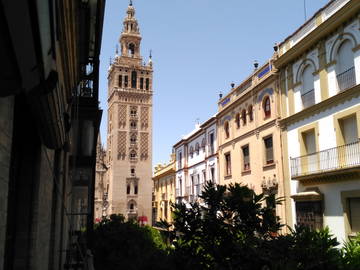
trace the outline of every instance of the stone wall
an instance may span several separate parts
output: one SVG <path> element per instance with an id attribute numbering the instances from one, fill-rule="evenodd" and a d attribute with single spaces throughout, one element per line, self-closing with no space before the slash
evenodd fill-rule
<path id="1" fill-rule="evenodd" d="M 6 231 L 7 212 L 8 192 L 9 174 L 11 154 L 12 138 L 13 123 L 14 111 L 14 97 L 8 97 L 6 98 L 0 98 L 0 269 L 3 269 L 5 245 Z"/>

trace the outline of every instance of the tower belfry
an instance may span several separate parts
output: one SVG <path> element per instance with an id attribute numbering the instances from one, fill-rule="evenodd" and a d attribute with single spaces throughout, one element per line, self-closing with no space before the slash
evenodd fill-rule
<path id="1" fill-rule="evenodd" d="M 140 49 L 141 41 L 141 36 L 138 22 L 135 16 L 135 8 L 130 0 L 123 23 L 123 28 L 119 39 L 120 47 L 120 56 L 117 50 L 115 57 L 108 70 L 108 130 L 107 145 L 109 188 L 109 213 L 121 213 L 127 218 L 138 218 L 151 220 L 152 170 L 152 75 L 152 60 L 147 64 L 143 63 Z"/>

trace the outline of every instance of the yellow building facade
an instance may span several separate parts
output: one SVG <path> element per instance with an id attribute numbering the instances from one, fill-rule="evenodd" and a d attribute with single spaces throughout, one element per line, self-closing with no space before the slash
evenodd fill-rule
<path id="1" fill-rule="evenodd" d="M 218 128 L 219 162 L 219 174 L 220 184 L 225 185 L 236 183 L 240 183 L 246 185 L 258 193 L 276 194 L 277 197 L 284 197 L 288 192 L 288 186 L 284 184 L 283 171 L 281 156 L 281 132 L 278 122 L 280 118 L 280 98 L 277 86 L 277 74 L 273 67 L 272 60 L 269 60 L 269 62 L 259 68 L 256 63 L 254 72 L 239 85 L 231 89 L 230 93 L 220 99 L 218 103 L 217 130 Z M 290 197 L 281 205 L 277 206 L 276 210 L 276 214 L 280 217 L 283 224 L 288 224 L 289 219 L 286 215 L 286 208 Z"/>
<path id="2" fill-rule="evenodd" d="M 153 226 L 157 222 L 164 220 L 168 222 L 172 222 L 172 217 L 171 204 L 176 202 L 175 201 L 175 155 L 172 155 L 170 160 L 168 164 L 158 164 L 155 168 L 153 179 Z"/>

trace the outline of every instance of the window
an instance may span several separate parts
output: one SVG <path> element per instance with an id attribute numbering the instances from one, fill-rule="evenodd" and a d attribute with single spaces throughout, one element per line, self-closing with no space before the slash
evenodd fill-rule
<path id="1" fill-rule="evenodd" d="M 130 111 L 130 115 L 133 117 L 136 117 L 137 115 L 137 108 L 135 107 L 131 107 Z"/>
<path id="2" fill-rule="evenodd" d="M 302 163 L 301 165 L 303 170 L 310 172 L 316 172 L 318 169 L 318 156 L 316 153 L 316 142 L 315 129 L 312 129 L 302 133 L 302 137 L 304 145 L 305 153 L 303 153 L 307 155 L 306 157 L 302 159 Z"/>
<path id="3" fill-rule="evenodd" d="M 131 168 L 131 176 L 135 176 L 135 168 Z"/>
<path id="4" fill-rule="evenodd" d="M 302 80 L 301 97 L 303 108 L 306 108 L 315 104 L 314 84 L 314 80 L 313 73 L 314 71 L 312 66 L 311 65 L 307 65 L 304 69 L 302 73 Z"/>
<path id="5" fill-rule="evenodd" d="M 189 152 L 191 159 L 193 156 L 194 150 L 192 145 L 190 148 L 190 152 Z"/>
<path id="6" fill-rule="evenodd" d="M 138 187 L 139 186 L 135 185 L 134 190 L 134 194 L 138 194 Z"/>
<path id="7" fill-rule="evenodd" d="M 136 129 L 137 128 L 137 124 L 136 121 L 131 121 L 130 124 L 131 129 Z"/>
<path id="8" fill-rule="evenodd" d="M 242 146 L 243 160 L 243 170 L 246 171 L 250 170 L 250 158 L 249 151 L 249 147 L 248 145 L 243 147 Z"/>
<path id="9" fill-rule="evenodd" d="M 135 150 L 132 150 L 130 153 L 130 160 L 136 160 L 137 155 Z"/>
<path id="10" fill-rule="evenodd" d="M 118 82 L 119 87 L 122 87 L 122 75 L 119 75 L 118 79 L 119 77 L 119 84 Z"/>
<path id="11" fill-rule="evenodd" d="M 143 89 L 144 87 L 144 78 L 140 78 L 140 89 Z"/>
<path id="12" fill-rule="evenodd" d="M 211 178 L 211 180 L 214 184 L 216 182 L 215 179 L 215 168 L 213 167 L 210 168 Z"/>
<path id="13" fill-rule="evenodd" d="M 321 201 L 307 201 L 301 202 L 297 201 L 296 204 L 296 221 L 297 225 L 302 225 L 314 230 L 323 228 L 323 213 L 321 203 Z"/>
<path id="14" fill-rule="evenodd" d="M 351 234 L 355 234 L 359 232 L 360 232 L 360 197 L 356 197 L 358 198 L 348 198 L 349 215 L 349 219 Z"/>
<path id="15" fill-rule="evenodd" d="M 214 154 L 214 133 L 210 133 L 209 136 L 210 151 L 210 155 Z"/>
<path id="16" fill-rule="evenodd" d="M 203 175 L 203 182 L 204 184 L 207 180 L 206 179 L 206 171 L 204 170 L 202 171 Z"/>
<path id="17" fill-rule="evenodd" d="M 230 153 L 227 153 L 223 156 L 225 156 L 225 176 L 230 176 L 231 174 L 231 158 Z"/>
<path id="18" fill-rule="evenodd" d="M 127 194 L 130 194 L 130 189 L 131 189 L 129 184 L 128 186 L 127 184 Z"/>
<path id="19" fill-rule="evenodd" d="M 129 53 L 128 51 L 129 55 L 133 56 L 135 52 L 135 45 L 132 43 L 130 43 L 128 49 L 129 47 Z"/>
<path id="20" fill-rule="evenodd" d="M 251 123 L 253 120 L 253 109 L 251 104 L 248 108 L 249 120 Z"/>
<path id="21" fill-rule="evenodd" d="M 182 152 L 179 152 L 178 159 L 178 165 L 179 169 L 182 168 Z"/>
<path id="22" fill-rule="evenodd" d="M 338 50 L 337 55 L 337 63 L 336 67 L 337 79 L 339 91 L 342 91 L 347 89 L 355 85 L 356 84 L 355 75 L 354 61 L 354 57 L 352 49 L 352 45 L 350 41 L 349 40 L 345 40 L 341 45 Z"/>
<path id="23" fill-rule="evenodd" d="M 132 71 L 131 76 L 131 88 L 135 88 L 136 90 L 137 86 L 137 73 L 136 71 Z"/>
<path id="24" fill-rule="evenodd" d="M 203 138 L 202 141 L 201 146 L 203 151 L 205 152 L 206 142 L 206 138 Z"/>
<path id="25" fill-rule="evenodd" d="M 132 144 L 136 144 L 137 140 L 137 138 L 136 134 L 132 134 L 130 138 L 130 143 Z"/>
<path id="26" fill-rule="evenodd" d="M 241 114 L 237 113 L 235 119 L 237 129 L 238 128 L 240 128 L 240 115 Z"/>
<path id="27" fill-rule="evenodd" d="M 146 90 L 149 90 L 149 82 L 150 84 L 149 78 L 146 78 Z"/>
<path id="28" fill-rule="evenodd" d="M 243 125 L 246 125 L 247 121 L 246 116 L 246 110 L 244 110 L 246 109 L 242 110 L 242 121 Z"/>
<path id="29" fill-rule="evenodd" d="M 273 140 L 271 135 L 270 137 L 264 138 L 265 152 L 265 160 L 266 164 L 270 164 L 274 163 L 273 152 Z"/>
<path id="30" fill-rule="evenodd" d="M 126 74 L 124 77 L 124 87 L 128 87 L 128 77 Z"/>
<path id="31" fill-rule="evenodd" d="M 230 134 L 229 126 L 229 122 L 227 120 L 224 125 L 225 137 L 225 138 L 229 138 Z"/>
<path id="32" fill-rule="evenodd" d="M 200 148 L 199 143 L 196 143 L 195 148 L 196 154 L 199 155 L 199 152 Z"/>
<path id="33" fill-rule="evenodd" d="M 265 118 L 267 118 L 271 116 L 271 110 L 270 97 L 269 96 L 265 97 L 265 98 L 263 102 L 263 106 L 264 114 Z"/>

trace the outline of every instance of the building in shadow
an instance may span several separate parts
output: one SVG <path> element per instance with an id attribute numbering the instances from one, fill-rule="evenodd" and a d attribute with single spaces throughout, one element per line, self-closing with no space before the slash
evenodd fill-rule
<path id="1" fill-rule="evenodd" d="M 0 252 L 0 269 L 87 269 L 87 259 L 90 255 L 93 220 L 93 207 L 96 154 L 96 144 L 102 111 L 99 109 L 98 92 L 99 59 L 105 0 L 79 1 L 81 0 L 15 1 L 0 0 L 0 56 L 2 60 L 0 80 Z"/>

